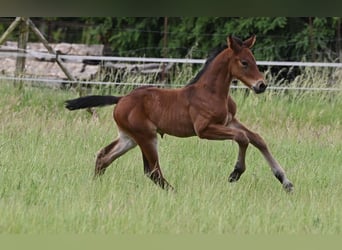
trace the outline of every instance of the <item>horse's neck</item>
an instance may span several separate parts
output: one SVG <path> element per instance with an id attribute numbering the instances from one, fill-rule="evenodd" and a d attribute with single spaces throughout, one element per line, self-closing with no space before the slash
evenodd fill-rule
<path id="1" fill-rule="evenodd" d="M 229 91 L 230 83 L 232 79 L 231 75 L 229 71 L 229 62 L 230 58 L 227 51 L 223 51 L 215 57 L 213 61 L 212 61 L 203 75 L 199 80 L 201 85 L 203 85 L 204 88 L 221 95 L 227 97 Z"/>

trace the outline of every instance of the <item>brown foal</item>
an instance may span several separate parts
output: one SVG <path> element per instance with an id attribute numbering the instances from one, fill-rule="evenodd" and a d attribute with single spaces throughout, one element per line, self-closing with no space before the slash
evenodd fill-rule
<path id="1" fill-rule="evenodd" d="M 66 101 L 66 107 L 70 110 L 116 104 L 113 115 L 118 128 L 119 137 L 100 151 L 97 156 L 95 171 L 96 176 L 104 173 L 106 168 L 116 159 L 138 145 L 142 153 L 144 169 L 145 174 L 161 187 L 167 189 L 174 189 L 166 180 L 163 175 L 159 164 L 157 144 L 157 134 L 167 134 L 179 137 L 197 136 L 204 139 L 215 140 L 234 140 L 239 146 L 238 158 L 233 171 L 228 178 L 229 182 L 236 182 L 245 170 L 245 156 L 249 142 L 259 149 L 271 168 L 274 175 L 282 184 L 285 190 L 289 192 L 293 190 L 293 185 L 287 178 L 283 169 L 271 154 L 265 142 L 261 136 L 247 128 L 235 118 L 236 110 L 236 105 L 229 94 L 230 84 L 233 79 L 237 79 L 241 81 L 256 93 L 263 93 L 267 87 L 263 76 L 259 71 L 254 57 L 250 49 L 255 44 L 255 35 L 244 41 L 230 36 L 227 39 L 227 45 L 215 54 L 208 58 L 203 68 L 191 82 L 183 88 L 175 89 L 164 89 L 153 87 L 141 87 L 124 96 L 88 96 Z"/>

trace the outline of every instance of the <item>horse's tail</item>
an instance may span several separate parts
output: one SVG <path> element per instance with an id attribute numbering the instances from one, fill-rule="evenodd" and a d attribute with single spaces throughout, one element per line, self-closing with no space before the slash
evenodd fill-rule
<path id="1" fill-rule="evenodd" d="M 85 109 L 85 108 L 98 107 L 110 105 L 117 104 L 122 97 L 118 96 L 109 96 L 94 95 L 90 96 L 86 96 L 70 100 L 65 101 L 65 107 L 70 110 Z"/>

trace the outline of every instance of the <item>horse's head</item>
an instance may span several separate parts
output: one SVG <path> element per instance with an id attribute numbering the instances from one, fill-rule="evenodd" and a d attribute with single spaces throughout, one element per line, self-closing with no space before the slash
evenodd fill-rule
<path id="1" fill-rule="evenodd" d="M 232 77 L 237 79 L 241 81 L 248 87 L 258 94 L 264 92 L 267 87 L 263 76 L 258 69 L 255 59 L 250 49 L 254 45 L 256 38 L 254 34 L 253 36 L 246 40 L 242 42 L 240 39 L 229 36 L 227 39 L 228 51 L 229 49 L 232 55 L 231 63 L 229 64 L 230 70 Z"/>

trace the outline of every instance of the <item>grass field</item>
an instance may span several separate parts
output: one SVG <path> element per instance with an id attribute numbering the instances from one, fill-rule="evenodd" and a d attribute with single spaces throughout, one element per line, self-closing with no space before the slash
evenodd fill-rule
<path id="1" fill-rule="evenodd" d="M 177 189 L 177 193 L 167 192 L 160 189 L 144 176 L 140 151 L 136 148 L 117 160 L 108 170 L 101 180 L 92 180 L 96 152 L 116 138 L 116 130 L 111 115 L 113 107 L 98 108 L 100 120 L 95 123 L 85 111 L 68 112 L 63 106 L 64 100 L 76 97 L 76 92 L 40 88 L 26 87 L 19 91 L 6 82 L 0 82 L 0 233 L 126 233 L 130 234 L 163 233 L 290 234 L 342 234 L 342 93 L 295 92 L 283 93 L 268 91 L 262 95 L 245 95 L 243 91 L 237 91 L 232 94 L 238 105 L 238 116 L 240 120 L 264 137 L 275 157 L 280 163 L 295 186 L 295 191 L 290 195 L 284 192 L 279 182 L 275 179 L 262 156 L 252 146 L 248 149 L 246 158 L 247 170 L 238 183 L 231 184 L 226 181 L 237 159 L 237 145 L 230 141 L 205 141 L 195 137 L 183 139 L 167 136 L 159 140 L 160 161 L 165 177 Z"/>

